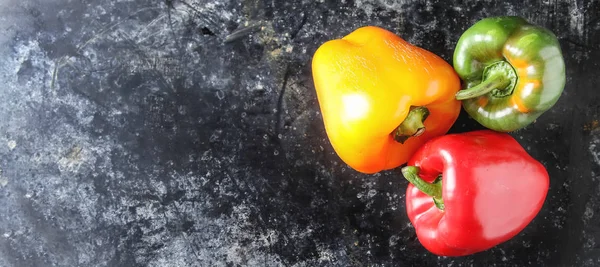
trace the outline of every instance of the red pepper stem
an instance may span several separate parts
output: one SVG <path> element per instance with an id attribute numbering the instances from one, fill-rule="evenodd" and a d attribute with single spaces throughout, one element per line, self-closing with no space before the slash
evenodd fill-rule
<path id="1" fill-rule="evenodd" d="M 403 143 L 411 137 L 419 136 L 425 132 L 425 127 L 424 122 L 429 115 L 429 110 L 425 107 L 419 106 L 421 107 L 414 107 L 409 111 L 407 116 L 403 122 L 396 128 L 392 134 L 394 138 L 397 142 Z"/>
<path id="2" fill-rule="evenodd" d="M 418 189 L 424 193 L 432 197 L 436 206 L 443 211 L 444 205 L 442 195 L 442 186 L 441 179 L 437 179 L 433 183 L 429 183 L 423 180 L 418 174 L 420 172 L 420 168 L 413 166 L 406 166 L 401 169 L 403 176 L 412 184 Z"/>

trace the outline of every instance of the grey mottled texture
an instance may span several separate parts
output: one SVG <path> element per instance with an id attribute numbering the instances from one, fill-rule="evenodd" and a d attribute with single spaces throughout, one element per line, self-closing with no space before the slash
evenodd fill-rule
<path id="1" fill-rule="evenodd" d="M 6 0 L 0 3 L 0 215 L 0 266 L 375 266 L 595 266 L 599 264 L 600 154 L 598 68 L 600 41 L 600 3 L 592 1 L 458 1 L 454 6 L 440 0 L 412 1 L 268 1 L 246 0 L 128 1 Z M 521 15 L 554 31 L 559 36 L 566 58 L 568 78 L 566 89 L 558 104 L 533 125 L 513 134 L 531 154 L 545 164 L 551 175 L 551 189 L 543 210 L 521 235 L 493 249 L 465 258 L 442 258 L 431 255 L 420 246 L 404 212 L 405 182 L 396 170 L 363 176 L 346 167 L 335 155 L 326 138 L 311 79 L 310 56 L 321 43 L 342 36 L 363 25 L 380 25 L 449 60 L 456 40 L 468 26 L 487 15 Z M 478 129 L 475 123 L 463 114 L 451 132 Z M 237 29 L 255 25 L 250 34 L 225 44 L 225 37 Z"/>

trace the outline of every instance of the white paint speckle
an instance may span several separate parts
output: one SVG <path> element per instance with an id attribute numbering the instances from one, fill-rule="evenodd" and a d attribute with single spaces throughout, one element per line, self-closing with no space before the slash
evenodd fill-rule
<path id="1" fill-rule="evenodd" d="M 287 53 L 291 53 L 292 52 L 294 47 L 291 45 L 287 45 L 285 49 L 285 50 Z"/>
<path id="2" fill-rule="evenodd" d="M 570 4 L 568 9 L 569 11 L 570 24 L 570 28 L 580 37 L 584 37 L 584 19 L 585 21 L 584 13 L 586 9 L 584 8 L 578 7 L 578 1 L 569 1 L 568 3 Z"/>
<path id="3" fill-rule="evenodd" d="M 224 99 L 225 96 L 223 91 L 219 90 L 217 90 L 216 93 L 217 98 L 220 100 Z"/>
<path id="4" fill-rule="evenodd" d="M 264 89 L 264 85 L 259 81 L 260 82 L 257 82 L 256 86 L 256 90 L 260 91 Z"/>
<path id="5" fill-rule="evenodd" d="M 589 151 L 591 154 L 593 159 L 596 164 L 600 165 L 600 152 L 598 148 L 600 147 L 598 147 L 600 144 L 600 137 L 596 134 L 595 134 L 592 139 L 588 147 Z"/>
<path id="6" fill-rule="evenodd" d="M 15 140 L 11 140 L 7 142 L 7 147 L 8 145 L 9 150 L 11 150 L 11 151 L 15 149 L 17 145 L 17 142 Z"/>
<path id="7" fill-rule="evenodd" d="M 594 215 L 594 212 L 592 208 L 588 205 L 585 210 L 583 217 L 583 220 L 586 222 L 590 221 Z"/>

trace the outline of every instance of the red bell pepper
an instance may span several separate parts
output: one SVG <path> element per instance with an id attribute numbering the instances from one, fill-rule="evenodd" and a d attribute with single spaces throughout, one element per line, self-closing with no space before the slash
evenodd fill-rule
<path id="1" fill-rule="evenodd" d="M 406 199 L 407 214 L 415 229 L 419 241 L 429 251 L 440 256 L 462 256 L 477 253 L 491 248 L 512 238 L 524 229 L 539 212 L 545 200 L 549 186 L 549 176 L 544 166 L 529 155 L 517 141 L 508 134 L 485 130 L 456 134 L 451 134 L 435 138 L 421 146 L 401 171 L 410 183 L 407 188 Z"/>

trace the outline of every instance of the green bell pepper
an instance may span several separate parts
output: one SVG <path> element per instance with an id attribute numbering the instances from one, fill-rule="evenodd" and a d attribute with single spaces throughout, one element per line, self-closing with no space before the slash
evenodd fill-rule
<path id="1" fill-rule="evenodd" d="M 463 107 L 469 115 L 482 125 L 490 129 L 503 132 L 515 131 L 529 125 L 541 115 L 555 105 L 562 93 L 565 85 L 565 66 L 560 45 L 555 35 L 545 28 L 531 24 L 522 18 L 510 16 L 487 18 L 479 21 L 464 32 L 457 43 L 453 58 L 453 65 L 458 75 L 463 81 L 463 89 L 457 93 L 456 98 L 462 101 Z"/>

